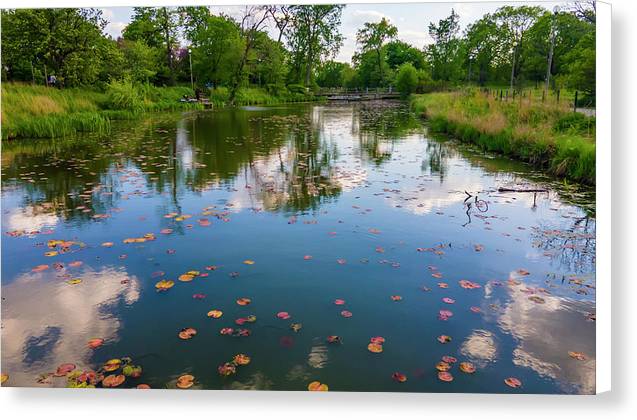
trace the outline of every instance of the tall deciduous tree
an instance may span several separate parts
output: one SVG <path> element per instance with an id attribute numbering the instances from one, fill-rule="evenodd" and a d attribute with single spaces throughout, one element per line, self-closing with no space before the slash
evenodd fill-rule
<path id="1" fill-rule="evenodd" d="M 133 17 L 131 23 L 124 29 L 123 34 L 124 38 L 129 40 L 145 42 L 148 46 L 162 50 L 164 58 L 165 68 L 161 71 L 163 79 L 171 84 L 175 84 L 175 57 L 178 44 L 177 40 L 178 36 L 180 16 L 178 10 L 174 8 L 164 7 L 157 8 L 141 7 L 135 7 Z"/>
<path id="2" fill-rule="evenodd" d="M 305 86 L 310 86 L 313 68 L 325 57 L 334 57 L 342 44 L 343 38 L 340 32 L 341 15 L 344 5 L 296 5 L 290 7 L 291 18 L 286 37 L 292 52 L 297 69 L 305 68 L 304 80 Z"/>
<path id="3" fill-rule="evenodd" d="M 229 97 L 229 102 L 234 103 L 238 89 L 244 77 L 244 72 L 250 52 L 255 45 L 260 32 L 265 26 L 270 16 L 267 6 L 245 6 L 240 24 L 240 28 L 244 43 L 244 46 L 242 54 L 234 74 Z"/>
<path id="4" fill-rule="evenodd" d="M 45 74 L 55 74 L 59 82 L 69 86 L 95 83 L 102 73 L 102 67 L 112 58 L 113 65 L 121 58 L 112 42 L 104 38 L 102 31 L 106 24 L 99 9 L 66 9 L 26 9 L 2 11 L 2 57 L 3 71 L 7 71 L 7 76 L 20 80 L 33 80 L 36 75 L 42 80 Z"/>
<path id="5" fill-rule="evenodd" d="M 410 63 L 417 69 L 422 69 L 426 67 L 425 57 L 422 51 L 415 47 L 405 42 L 399 40 L 395 40 L 386 44 L 384 48 L 388 66 L 392 69 L 397 69 L 402 63 Z"/>
<path id="6" fill-rule="evenodd" d="M 434 79 L 446 81 L 452 80 L 458 76 L 460 69 L 460 52 L 461 42 L 458 36 L 460 28 L 459 23 L 459 15 L 452 9 L 450 16 L 439 21 L 438 24 L 430 23 L 428 29 L 429 34 L 435 43 L 429 45 L 426 50 L 432 67 L 432 74 Z"/>
<path id="7" fill-rule="evenodd" d="M 380 85 L 384 85 L 383 68 L 382 70 L 384 57 L 382 49 L 386 41 L 393 39 L 397 36 L 397 28 L 393 25 L 384 17 L 377 23 L 368 22 L 364 24 L 363 28 L 357 32 L 357 41 L 361 46 L 362 52 L 374 51 L 376 56 L 380 80 Z"/>
<path id="8" fill-rule="evenodd" d="M 465 33 L 465 39 L 467 54 L 466 60 L 468 80 L 474 80 L 473 74 L 477 73 L 477 81 L 482 85 L 492 76 L 492 72 L 495 65 L 497 65 L 502 53 L 502 47 L 505 43 L 503 36 L 504 34 L 499 29 L 494 18 L 491 14 L 487 14 L 473 24 L 469 25 Z"/>
<path id="9" fill-rule="evenodd" d="M 519 53 L 524 46 L 527 32 L 534 24 L 545 10 L 538 6 L 521 6 L 517 7 L 511 6 L 503 6 L 497 10 L 494 16 L 500 28 L 506 35 L 507 46 L 510 52 L 511 60 L 511 70 L 510 85 L 512 90 L 515 82 L 516 76 L 522 66 L 521 60 L 518 59 Z"/>
<path id="10" fill-rule="evenodd" d="M 216 86 L 222 84 L 228 84 L 231 80 L 238 65 L 244 46 L 244 42 L 238 24 L 228 17 L 211 15 L 206 18 L 205 22 L 198 24 L 196 28 L 191 28 L 187 33 L 192 46 L 193 69 L 198 79 L 211 82 Z"/>

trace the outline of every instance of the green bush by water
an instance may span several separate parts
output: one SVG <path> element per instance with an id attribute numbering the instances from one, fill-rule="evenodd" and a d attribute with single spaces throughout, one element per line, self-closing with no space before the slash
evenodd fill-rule
<path id="1" fill-rule="evenodd" d="M 305 87 L 299 88 L 300 85 L 288 85 L 287 87 L 278 85 L 269 85 L 265 88 L 249 87 L 243 87 L 238 90 L 235 99 L 235 104 L 240 106 L 251 105 L 273 105 L 285 103 L 318 101 L 318 98 L 311 94 L 305 93 Z M 220 107 L 228 105 L 230 93 L 229 89 L 225 87 L 217 87 L 209 91 L 210 102 L 215 106 Z"/>

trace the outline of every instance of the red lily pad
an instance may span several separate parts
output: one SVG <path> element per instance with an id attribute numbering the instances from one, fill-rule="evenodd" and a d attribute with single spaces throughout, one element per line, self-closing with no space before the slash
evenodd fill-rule
<path id="1" fill-rule="evenodd" d="M 513 388 L 518 388 L 522 386 L 522 382 L 518 379 L 513 377 L 509 377 L 504 380 L 505 384 Z"/>
<path id="2" fill-rule="evenodd" d="M 60 377 L 60 376 L 64 376 L 73 371 L 76 367 L 76 365 L 72 363 L 66 363 L 59 365 L 54 375 Z"/>
<path id="3" fill-rule="evenodd" d="M 122 384 L 125 380 L 125 376 L 121 374 L 117 375 L 112 374 L 107 376 L 102 380 L 102 384 L 104 387 L 111 388 L 116 387 Z"/>
<path id="4" fill-rule="evenodd" d="M 392 379 L 393 379 L 398 382 L 404 382 L 407 380 L 407 376 L 404 374 L 400 372 L 394 372 L 392 375 Z"/>
<path id="5" fill-rule="evenodd" d="M 452 374 L 446 371 L 440 371 L 439 373 L 438 371 L 438 376 L 439 380 L 446 382 L 450 382 L 454 379 Z"/>
<path id="6" fill-rule="evenodd" d="M 291 317 L 288 312 L 280 312 L 276 314 L 277 318 L 285 320 L 290 319 Z"/>
<path id="7" fill-rule="evenodd" d="M 94 339 L 90 339 L 87 344 L 89 348 L 94 349 L 95 349 L 103 345 L 104 341 L 104 339 L 100 338 L 92 338 Z"/>

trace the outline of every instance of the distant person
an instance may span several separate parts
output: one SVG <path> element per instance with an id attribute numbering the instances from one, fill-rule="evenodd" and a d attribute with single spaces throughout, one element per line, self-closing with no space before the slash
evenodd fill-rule
<path id="1" fill-rule="evenodd" d="M 57 79 L 55 75 L 54 76 L 53 74 L 49 76 L 49 78 L 48 82 L 49 86 L 56 87 L 57 83 Z"/>

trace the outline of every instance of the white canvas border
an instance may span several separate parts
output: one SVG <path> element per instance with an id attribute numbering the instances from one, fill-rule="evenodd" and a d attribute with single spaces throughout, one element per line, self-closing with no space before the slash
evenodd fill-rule
<path id="1" fill-rule="evenodd" d="M 612 281 L 611 250 L 611 145 L 612 141 L 611 127 L 611 24 L 612 8 L 610 4 L 597 2 L 596 31 L 596 235 L 596 313 L 597 317 L 596 326 L 596 393 L 610 392 L 611 388 L 611 286 Z"/>
<path id="2" fill-rule="evenodd" d="M 597 318 L 596 325 L 596 390 L 598 394 L 611 390 L 611 285 L 612 281 L 611 250 L 611 101 L 611 23 L 612 7 L 609 3 L 597 2 L 596 63 L 596 77 L 597 81 L 596 132 L 597 143 L 596 154 L 596 197 L 597 243 L 596 268 L 598 279 L 602 273 L 603 277 L 597 284 L 596 309 Z M 2 8 L 13 7 L 25 8 L 34 7 L 85 7 L 89 5 L 103 7 L 133 6 L 188 5 L 240 5 L 244 4 L 329 3 L 369 4 L 380 3 L 468 3 L 473 1 L 403 0 L 299 0 L 293 1 L 249 0 L 115 0 L 7 0 L 2 3 Z M 521 1 L 511 0 L 504 0 L 496 2 L 516 3 Z M 494 402 L 491 396 L 484 399 Z"/>

